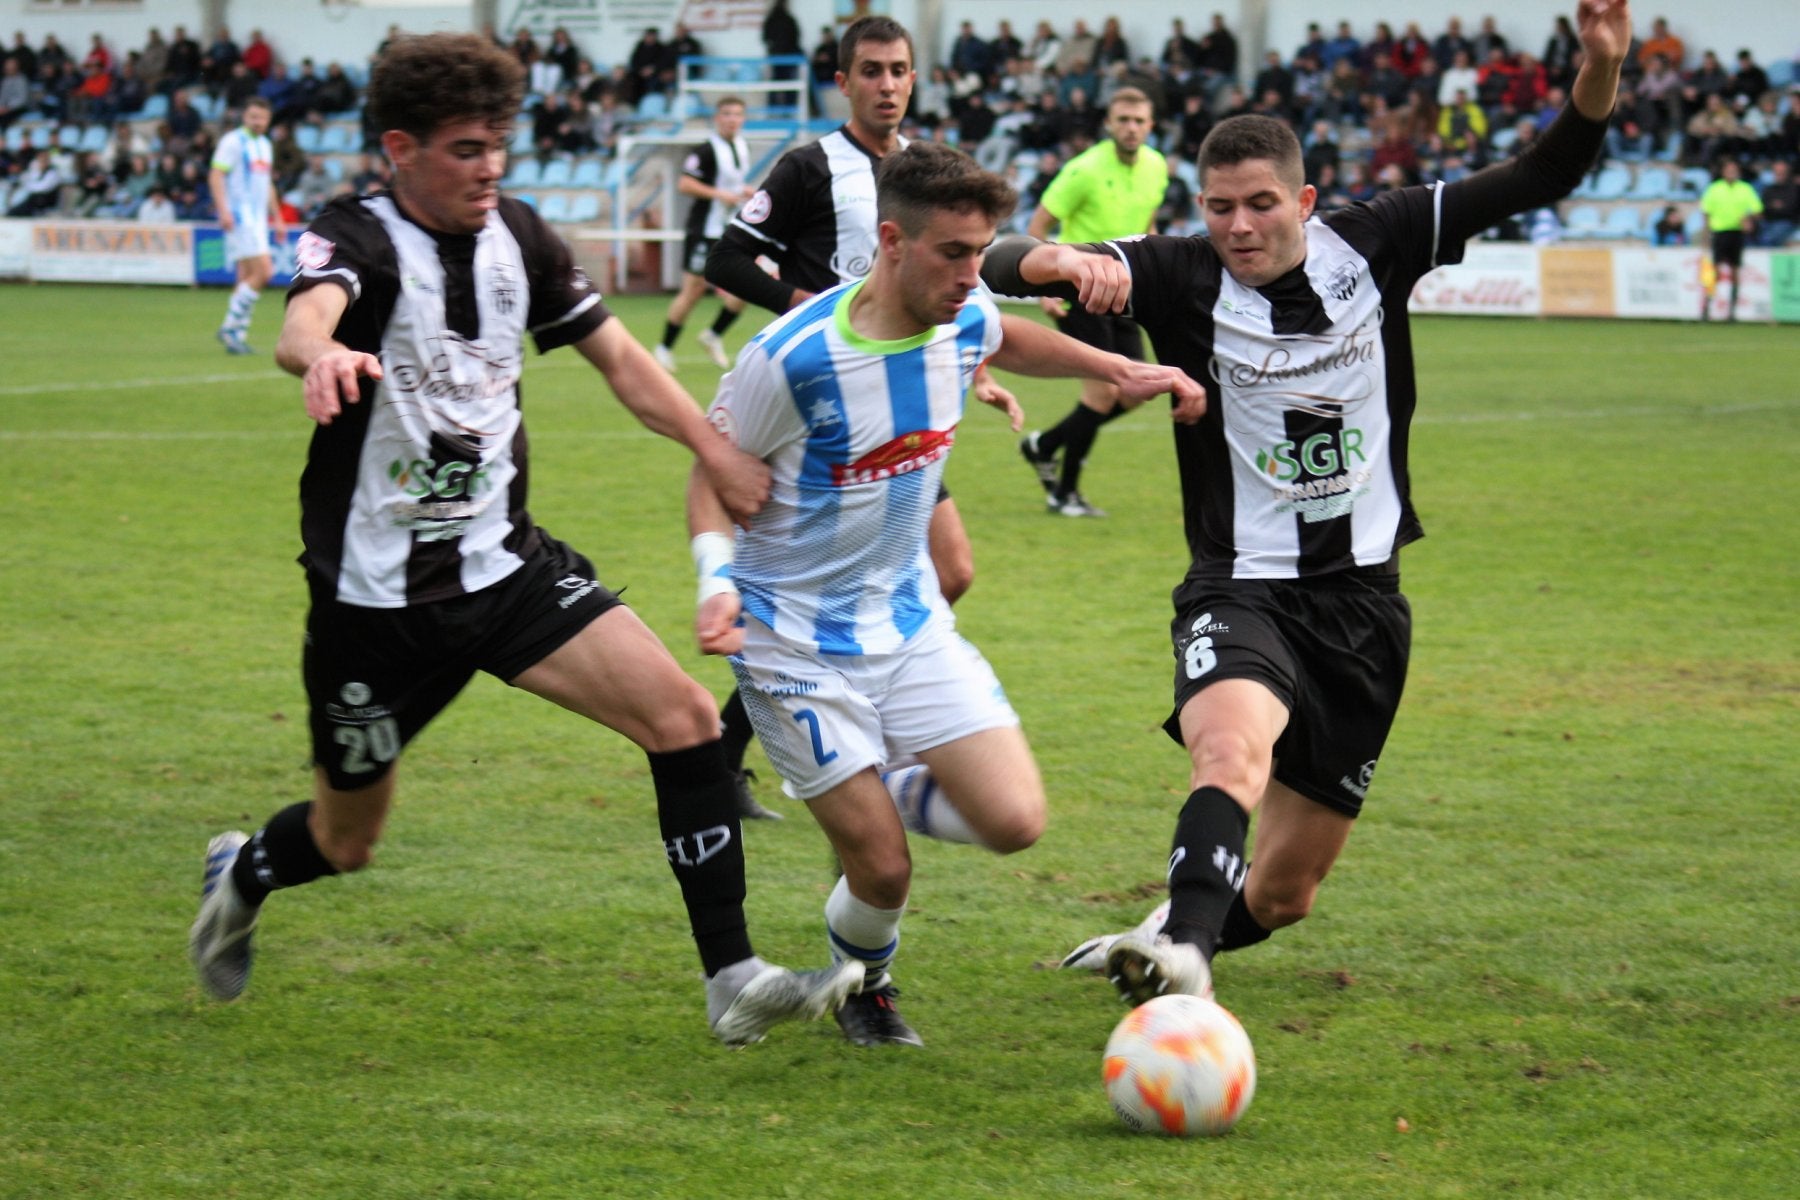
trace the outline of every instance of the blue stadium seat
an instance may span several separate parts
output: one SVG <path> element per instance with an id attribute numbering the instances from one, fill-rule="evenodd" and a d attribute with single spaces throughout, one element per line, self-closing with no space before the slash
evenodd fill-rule
<path id="1" fill-rule="evenodd" d="M 1641 201 L 1654 201 L 1668 198 L 1672 193 L 1670 173 L 1660 167 L 1645 166 L 1640 168 L 1633 184 L 1626 194 L 1627 199 Z"/>
<path id="2" fill-rule="evenodd" d="M 80 151 L 98 153 L 105 150 L 108 139 L 108 128 L 100 123 L 87 126 L 83 131 L 80 138 L 79 147 Z"/>
<path id="3" fill-rule="evenodd" d="M 79 125 L 63 125 L 58 132 L 56 139 L 57 145 L 63 149 L 74 150 L 79 149 L 82 135 L 82 130 Z"/>
<path id="4" fill-rule="evenodd" d="M 1615 165 L 1609 165 L 1601 170 L 1588 193 L 1595 200 L 1617 200 L 1624 196 L 1631 182 L 1631 173 L 1627 167 Z"/>
<path id="5" fill-rule="evenodd" d="M 1706 221 L 1705 214 L 1696 207 L 1688 213 L 1683 221 L 1683 228 L 1691 244 L 1698 244 Z"/>
<path id="6" fill-rule="evenodd" d="M 32 149 L 37 150 L 50 149 L 55 141 L 54 133 L 51 127 L 47 125 L 38 125 L 31 128 L 29 135 L 29 142 Z"/>
<path id="7" fill-rule="evenodd" d="M 19 153 L 23 151 L 27 143 L 26 131 L 24 127 L 16 123 L 7 128 L 4 136 L 3 145 L 5 150 L 12 153 Z"/>
<path id="8" fill-rule="evenodd" d="M 567 195 L 561 192 L 553 192 L 545 195 L 538 207 L 539 215 L 546 221 L 559 222 L 567 220 L 569 215 L 569 201 Z"/>
<path id="9" fill-rule="evenodd" d="M 539 202 L 537 196 L 531 193 L 516 193 L 513 198 L 529 207 L 537 208 Z"/>
<path id="10" fill-rule="evenodd" d="M 572 163 L 568 159 L 557 158 L 544 165 L 537 185 L 544 188 L 561 188 L 571 186 L 573 171 Z"/>
<path id="11" fill-rule="evenodd" d="M 325 127 L 320 139 L 320 153 L 353 153 L 356 148 L 349 129 L 345 125 L 333 124 Z"/>
<path id="12" fill-rule="evenodd" d="M 529 155 L 534 147 L 533 127 L 529 122 L 521 122 L 515 129 L 509 148 L 510 152 L 515 155 Z"/>
<path id="13" fill-rule="evenodd" d="M 640 99 L 636 107 L 637 116 L 642 120 L 659 119 L 668 116 L 669 102 L 665 93 L 653 92 L 647 94 Z"/>
<path id="14" fill-rule="evenodd" d="M 1681 197 L 1697 199 L 1711 183 L 1711 176 L 1706 168 L 1696 166 L 1683 169 L 1680 174 L 1679 185 L 1679 193 Z"/>
<path id="15" fill-rule="evenodd" d="M 298 147 L 307 154 L 319 153 L 322 140 L 322 135 L 318 127 L 302 122 L 295 130 L 295 140 Z"/>
<path id="16" fill-rule="evenodd" d="M 576 162 L 569 186 L 577 188 L 598 188 L 603 186 L 603 175 L 604 165 L 601 159 L 593 157 L 586 157 Z"/>
<path id="17" fill-rule="evenodd" d="M 541 166 L 535 158 L 529 157 L 516 158 L 501 185 L 509 191 L 524 188 L 530 188 L 538 186 L 542 177 Z"/>
<path id="18" fill-rule="evenodd" d="M 576 193 L 570 203 L 567 218 L 569 222 L 587 223 L 597 221 L 600 214 L 600 197 L 598 193 L 590 191 Z"/>
<path id="19" fill-rule="evenodd" d="M 323 165 L 326 175 L 335 183 L 343 180 L 344 170 L 341 159 L 335 157 L 325 158 Z"/>
<path id="20" fill-rule="evenodd" d="M 1494 131 L 1489 140 L 1489 144 L 1496 158 L 1505 157 L 1519 138 L 1518 128 L 1509 126 Z"/>
<path id="21" fill-rule="evenodd" d="M 160 93 L 153 93 L 146 100 L 143 106 L 136 115 L 139 120 L 161 120 L 167 116 L 169 103 L 167 95 Z"/>
<path id="22" fill-rule="evenodd" d="M 1613 209 L 1606 218 L 1602 236 L 1615 240 L 1634 239 L 1641 239 L 1645 237 L 1643 215 L 1635 208 L 1628 205 L 1622 205 Z"/>
<path id="23" fill-rule="evenodd" d="M 1604 218 L 1598 206 L 1590 204 L 1582 204 L 1569 209 L 1564 221 L 1564 238 L 1576 240 L 1606 236 L 1601 232 L 1604 225 Z"/>

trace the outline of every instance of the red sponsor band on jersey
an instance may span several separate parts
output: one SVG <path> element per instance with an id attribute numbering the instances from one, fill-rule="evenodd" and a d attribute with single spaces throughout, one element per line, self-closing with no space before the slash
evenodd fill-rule
<path id="1" fill-rule="evenodd" d="M 832 485 L 840 487 L 873 482 L 914 472 L 940 460 L 948 454 L 955 441 L 955 428 L 945 430 L 925 430 L 903 434 L 870 451 L 851 463 L 832 465 Z"/>

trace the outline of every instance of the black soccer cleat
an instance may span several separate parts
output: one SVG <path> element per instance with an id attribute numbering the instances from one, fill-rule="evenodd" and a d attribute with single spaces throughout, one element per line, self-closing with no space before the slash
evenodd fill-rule
<path id="1" fill-rule="evenodd" d="M 745 769 L 733 773 L 737 812 L 740 819 L 779 820 L 785 819 L 784 814 L 766 808 L 754 797 L 749 784 L 757 778 L 752 770 Z"/>
<path id="2" fill-rule="evenodd" d="M 1040 431 L 1034 431 L 1020 439 L 1019 449 L 1022 456 L 1034 470 L 1046 495 L 1053 493 L 1058 484 L 1060 475 L 1055 454 L 1040 452 L 1038 447 Z"/>
<path id="3" fill-rule="evenodd" d="M 895 1002 L 900 990 L 884 975 L 880 987 L 864 987 L 863 992 L 848 997 L 836 1012 L 836 1018 L 847 1039 L 855 1045 L 872 1047 L 884 1045 L 923 1046 L 922 1038 L 898 1013 Z"/>

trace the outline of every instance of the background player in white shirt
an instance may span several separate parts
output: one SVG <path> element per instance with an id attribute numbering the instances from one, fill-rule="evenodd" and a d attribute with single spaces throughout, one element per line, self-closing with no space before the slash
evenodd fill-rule
<path id="1" fill-rule="evenodd" d="M 272 115 L 268 100 L 255 96 L 245 102 L 242 125 L 220 137 L 207 178 L 224 238 L 227 259 L 234 263 L 237 281 L 217 337 L 231 354 L 253 353 L 245 339 L 257 299 L 273 274 L 270 240 L 271 224 L 277 237 L 285 242 L 286 228 L 272 174 L 272 144 L 266 135 Z"/>
<path id="2" fill-rule="evenodd" d="M 703 273 L 711 248 L 736 210 L 754 194 L 745 177 L 750 168 L 749 147 L 741 133 L 745 117 L 745 102 L 737 96 L 725 96 L 716 103 L 713 134 L 684 160 L 677 190 L 692 198 L 683 249 L 681 285 L 667 312 L 663 338 L 653 352 L 661 366 L 674 370 L 673 348 L 689 315 L 708 287 Z M 721 311 L 710 328 L 699 333 L 698 340 L 717 366 L 728 369 L 731 364 L 721 338 L 746 305 L 742 299 L 720 290 Z"/>
<path id="3" fill-rule="evenodd" d="M 927 533 L 972 376 L 985 361 L 1022 374 L 1102 378 L 1133 397 L 1175 392 L 1178 420 L 1199 419 L 1204 392 L 1182 372 L 1102 352 L 1020 317 L 1002 317 L 978 278 L 981 257 L 1017 200 L 1011 188 L 958 151 L 935 143 L 916 143 L 883 158 L 877 182 L 878 244 L 869 276 L 806 300 L 753 339 L 725 379 L 711 413 L 715 425 L 771 467 L 771 500 L 733 544 L 726 512 L 702 474 L 693 476 L 688 512 L 702 588 L 696 631 L 703 651 L 730 654 L 751 719 L 772 761 L 825 830 L 845 872 L 825 905 L 832 954 L 865 966 L 865 990 L 838 1011 L 846 1035 L 859 1045 L 922 1044 L 896 1010 L 889 971 L 911 880 L 905 829 L 1008 853 L 1031 846 L 1045 825 L 1045 791 L 1015 714 L 981 654 L 958 636 L 932 566 Z M 1019 429 L 1022 414 L 1010 396 L 999 402 Z"/>

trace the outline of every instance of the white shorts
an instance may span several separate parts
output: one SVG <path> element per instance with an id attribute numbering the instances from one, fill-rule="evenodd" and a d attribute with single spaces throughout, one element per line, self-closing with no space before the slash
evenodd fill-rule
<path id="1" fill-rule="evenodd" d="M 232 230 L 224 235 L 227 262 L 233 263 L 246 258 L 271 257 L 273 252 L 270 237 L 270 226 L 267 220 L 257 221 L 238 221 Z"/>
<path id="2" fill-rule="evenodd" d="M 932 622 L 897 653 L 877 656 L 825 655 L 791 646 L 754 618 L 746 616 L 744 650 L 730 659 L 748 715 L 770 761 L 795 797 L 809 801 L 861 772 L 987 729 L 1019 726 L 1019 719 L 988 662 L 947 623 Z"/>

